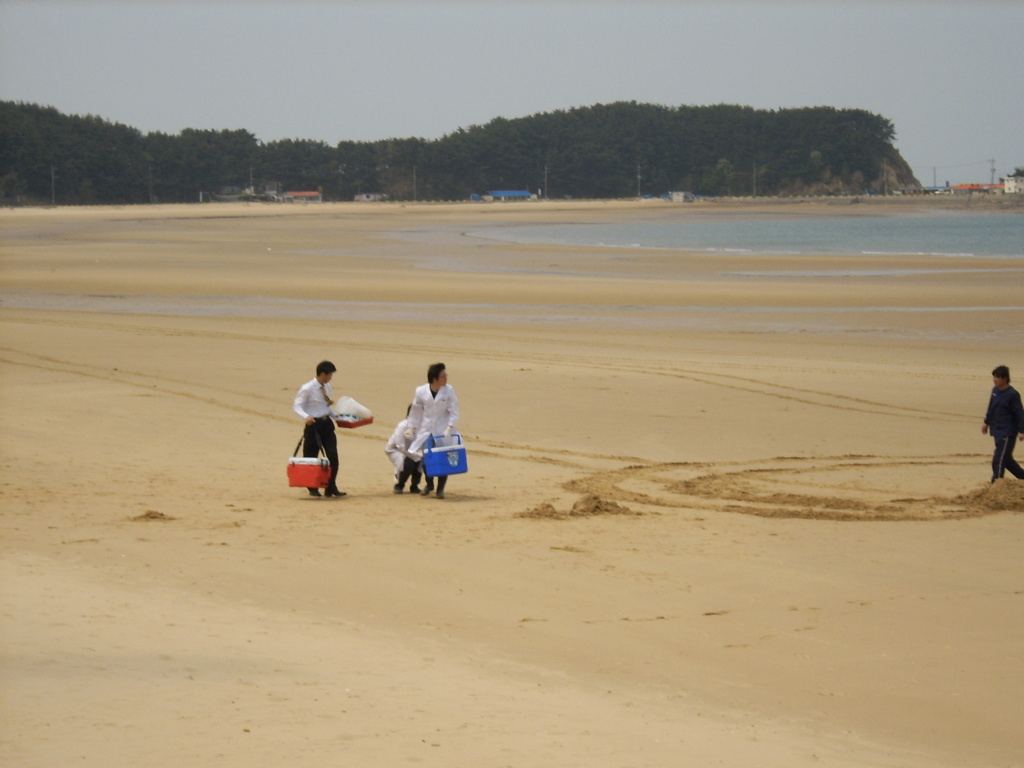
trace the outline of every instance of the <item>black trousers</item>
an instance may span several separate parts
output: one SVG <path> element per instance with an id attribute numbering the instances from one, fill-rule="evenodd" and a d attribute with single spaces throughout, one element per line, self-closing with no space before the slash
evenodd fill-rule
<path id="1" fill-rule="evenodd" d="M 411 479 L 410 489 L 418 488 L 421 478 L 421 464 L 407 457 L 404 460 L 403 468 L 397 478 L 397 484 L 403 487 L 407 479 Z"/>
<path id="2" fill-rule="evenodd" d="M 448 475 L 432 476 L 424 470 L 426 479 L 425 489 L 429 490 L 433 490 L 435 485 L 435 479 L 437 486 L 437 491 L 443 492 L 445 488 L 448 479 Z"/>
<path id="3" fill-rule="evenodd" d="M 334 423 L 328 416 L 315 420 L 313 424 L 307 424 L 304 431 L 303 456 L 307 458 L 315 458 L 319 453 L 321 444 L 332 469 L 327 491 L 337 490 L 337 477 L 340 464 Z"/>
<path id="4" fill-rule="evenodd" d="M 1013 453 L 1017 438 L 1017 434 L 1013 433 L 1007 436 L 994 438 L 995 448 L 992 464 L 993 472 L 993 480 L 1004 477 L 1004 471 L 1009 471 L 1011 475 L 1019 479 L 1024 479 L 1024 470 L 1014 458 Z"/>

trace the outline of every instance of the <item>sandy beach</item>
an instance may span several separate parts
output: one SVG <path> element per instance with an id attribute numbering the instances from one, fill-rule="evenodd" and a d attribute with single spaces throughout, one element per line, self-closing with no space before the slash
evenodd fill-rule
<path id="1" fill-rule="evenodd" d="M 679 766 L 883 768 L 1024 767 L 1024 481 L 989 482 L 991 441 L 980 429 L 995 364 L 1005 364 L 1024 383 L 1024 267 L 1019 260 L 925 256 L 821 258 L 514 244 L 478 236 L 482 231 L 541 223 L 671 221 L 686 217 L 897 216 L 941 204 L 921 201 L 672 204 L 654 201 L 494 204 L 213 205 L 0 210 L 0 522 L 0 761 L 10 768 L 81 766 L 350 766 L 664 768 Z M 460 401 L 469 472 L 451 477 L 445 500 L 395 493 L 384 445 L 431 362 L 444 361 Z M 335 388 L 373 410 L 374 424 L 339 432 L 343 499 L 313 499 L 286 484 L 285 464 L 302 432 L 291 399 L 323 358 L 336 363 Z M 1022 215 L 993 203 L 964 210 L 971 215 Z"/>

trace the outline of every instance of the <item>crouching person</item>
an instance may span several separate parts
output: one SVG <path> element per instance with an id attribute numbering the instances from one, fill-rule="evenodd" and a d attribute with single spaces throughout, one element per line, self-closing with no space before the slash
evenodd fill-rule
<path id="1" fill-rule="evenodd" d="M 410 481 L 410 493 L 420 493 L 419 484 L 422 476 L 420 456 L 411 452 L 409 448 L 413 440 L 413 436 L 405 437 L 410 428 L 408 418 L 411 405 L 407 409 L 406 418 L 400 421 L 388 441 L 385 450 L 395 469 L 395 484 L 393 488 L 394 493 L 399 494 L 403 492 L 406 481 Z"/>

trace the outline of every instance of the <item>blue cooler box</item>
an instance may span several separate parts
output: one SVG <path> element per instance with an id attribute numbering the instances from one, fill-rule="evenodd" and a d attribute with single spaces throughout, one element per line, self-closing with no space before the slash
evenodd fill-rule
<path id="1" fill-rule="evenodd" d="M 426 474 L 430 476 L 443 476 L 455 474 L 466 473 L 468 468 L 465 448 L 460 434 L 452 434 L 449 438 L 431 436 L 426 441 L 423 453 L 423 464 Z"/>

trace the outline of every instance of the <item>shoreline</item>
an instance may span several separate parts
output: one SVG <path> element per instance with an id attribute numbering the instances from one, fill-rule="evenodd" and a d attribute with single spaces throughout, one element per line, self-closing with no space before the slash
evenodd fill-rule
<path id="1" fill-rule="evenodd" d="M 237 216 L 241 213 L 281 215 L 333 213 L 340 209 L 355 210 L 372 215 L 392 214 L 395 209 L 434 211 L 476 212 L 482 214 L 533 211 L 560 214 L 571 211 L 586 213 L 597 211 L 605 213 L 648 211 L 659 208 L 705 212 L 715 211 L 735 213 L 770 212 L 803 208 L 815 213 L 822 209 L 859 213 L 861 205 L 872 212 L 918 209 L 924 211 L 944 210 L 960 212 L 1024 213 L 1024 195 L 1004 195 L 972 195 L 888 196 L 864 195 L 778 198 L 774 197 L 737 197 L 703 198 L 687 203 L 675 203 L 659 198 L 539 200 L 512 202 L 449 201 L 393 201 L 373 202 L 331 201 L 320 203 L 267 203 L 259 202 L 163 203 L 130 205 L 54 206 L 47 204 L 0 207 L 0 218 L 27 213 L 49 213 L 128 212 L 163 216 L 171 212 L 194 214 L 200 211 L 213 218 L 229 213 Z"/>

